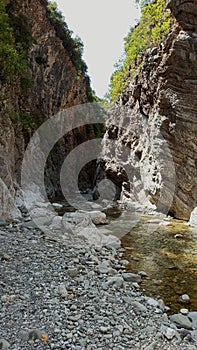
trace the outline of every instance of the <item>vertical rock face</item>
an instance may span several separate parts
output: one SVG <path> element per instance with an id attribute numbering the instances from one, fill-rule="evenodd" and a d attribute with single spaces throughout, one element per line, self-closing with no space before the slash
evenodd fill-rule
<path id="1" fill-rule="evenodd" d="M 16 214 L 16 209 L 13 203 L 6 199 L 9 193 L 12 197 L 20 181 L 20 168 L 24 153 L 25 147 L 34 131 L 45 120 L 59 111 L 80 104 L 90 101 L 89 86 L 89 82 L 85 73 L 79 73 L 62 41 L 51 23 L 47 10 L 47 1 L 43 0 L 8 0 L 7 3 L 12 6 L 15 13 L 25 16 L 31 29 L 31 33 L 33 40 L 28 53 L 30 68 L 29 72 L 31 84 L 21 84 L 16 78 L 12 85 L 1 83 L 0 138 L 0 175 L 1 183 L 5 185 L 0 186 L 0 216 L 9 217 Z M 60 141 L 59 152 L 53 152 L 49 160 L 49 166 L 46 171 L 47 175 L 46 184 L 50 190 L 51 195 L 56 195 L 59 190 L 58 168 L 67 153 L 75 146 L 79 143 L 78 137 L 79 131 L 73 131 L 69 137 L 65 137 Z M 94 130 L 83 127 L 80 131 L 81 137 L 80 142 L 84 140 L 88 137 L 94 135 Z M 21 119 L 16 118 L 19 114 Z M 7 195 L 4 194 L 6 189 Z"/>
<path id="2" fill-rule="evenodd" d="M 175 18 L 172 30 L 164 43 L 156 48 L 147 50 L 143 57 L 142 67 L 134 79 L 128 75 L 128 86 L 126 91 L 111 110 L 106 134 L 104 140 L 103 157 L 105 165 L 106 176 L 114 181 L 121 190 L 122 197 L 129 197 L 131 201 L 137 201 L 143 205 L 154 204 L 158 209 L 169 213 L 177 218 L 188 219 L 192 210 L 196 206 L 197 192 L 197 60 L 197 2 L 193 1 L 172 0 L 167 3 Z"/>

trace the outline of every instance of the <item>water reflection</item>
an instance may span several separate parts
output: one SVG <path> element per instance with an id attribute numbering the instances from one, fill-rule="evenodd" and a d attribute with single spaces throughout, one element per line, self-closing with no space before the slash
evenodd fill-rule
<path id="1" fill-rule="evenodd" d="M 148 295 L 158 298 L 162 298 L 171 309 L 173 313 L 179 311 L 181 307 L 185 307 L 180 302 L 180 296 L 185 293 L 189 294 L 191 300 L 191 304 L 186 306 L 191 310 L 197 310 L 197 229 L 191 228 L 184 222 L 172 219 L 167 221 L 158 218 L 154 221 L 149 217 L 142 217 L 136 226 L 132 228 L 130 232 L 122 238 L 122 244 L 126 251 L 125 256 L 130 262 L 128 269 L 136 273 L 142 270 L 146 272 L 148 277 L 143 280 L 142 286 Z"/>

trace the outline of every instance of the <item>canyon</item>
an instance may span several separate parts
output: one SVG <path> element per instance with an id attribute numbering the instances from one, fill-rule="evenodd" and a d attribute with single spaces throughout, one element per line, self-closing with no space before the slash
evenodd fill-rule
<path id="1" fill-rule="evenodd" d="M 197 104 L 196 100 L 197 86 L 197 5 L 195 1 L 174 0 L 166 3 L 172 14 L 172 26 L 170 34 L 158 47 L 151 48 L 142 53 L 141 61 L 134 77 L 130 70 L 127 74 L 127 89 L 107 113 L 106 131 L 103 140 L 103 147 L 97 167 L 97 187 L 102 179 L 112 180 L 116 187 L 116 200 L 120 199 L 127 206 L 134 206 L 144 210 L 155 209 L 180 219 L 188 220 L 192 211 L 196 207 L 197 187 L 197 148 L 196 139 L 197 135 L 196 116 Z M 6 2 L 15 14 L 24 16 L 29 23 L 33 40 L 28 52 L 29 60 L 29 74 L 33 85 L 23 87 L 18 79 L 11 84 L 1 82 L 0 141 L 0 217 L 8 218 L 21 216 L 16 204 L 16 194 L 20 187 L 21 166 L 26 146 L 34 132 L 42 123 L 55 114 L 71 107 L 94 101 L 86 71 L 79 72 L 50 18 L 45 0 L 24 0 L 17 2 L 10 0 Z M 48 194 L 52 197 L 61 196 L 60 179 L 60 170 L 66 155 L 80 143 L 98 137 L 98 132 L 92 124 L 72 131 L 57 143 L 48 158 L 45 173 L 45 181 Z M 81 189 L 91 188 L 93 185 L 96 165 L 95 160 L 91 165 L 87 165 L 81 177 Z M 33 125 L 28 121 L 33 118 Z"/>

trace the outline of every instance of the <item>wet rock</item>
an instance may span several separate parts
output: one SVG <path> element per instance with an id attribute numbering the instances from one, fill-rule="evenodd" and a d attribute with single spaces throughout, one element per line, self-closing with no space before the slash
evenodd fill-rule
<path id="1" fill-rule="evenodd" d="M 139 275 L 142 277 L 147 277 L 147 273 L 144 271 L 139 271 L 138 274 Z"/>
<path id="2" fill-rule="evenodd" d="M 123 266 L 125 266 L 129 264 L 129 261 L 127 260 L 120 260 L 120 264 Z"/>
<path id="3" fill-rule="evenodd" d="M 180 299 L 181 302 L 187 304 L 191 302 L 190 299 L 189 295 L 185 294 L 183 294 Z"/>

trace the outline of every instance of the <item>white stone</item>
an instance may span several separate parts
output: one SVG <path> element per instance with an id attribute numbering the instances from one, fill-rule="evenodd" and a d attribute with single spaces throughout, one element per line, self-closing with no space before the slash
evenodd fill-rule
<path id="1" fill-rule="evenodd" d="M 56 203 L 52 203 L 52 206 L 56 209 L 60 209 L 64 206 L 62 204 Z"/>
<path id="2" fill-rule="evenodd" d="M 180 309 L 180 313 L 184 315 L 187 315 L 189 312 L 189 310 L 185 308 L 181 308 L 183 309 Z"/>
<path id="3" fill-rule="evenodd" d="M 93 211 L 89 212 L 90 217 L 92 221 L 95 225 L 106 224 L 106 214 L 100 211 Z"/>
<path id="4" fill-rule="evenodd" d="M 197 226 L 197 207 L 195 207 L 193 211 L 191 213 L 189 223 L 190 226 Z"/>
<path id="5" fill-rule="evenodd" d="M 148 297 L 147 300 L 147 304 L 154 307 L 159 307 L 159 302 L 156 300 L 150 297 Z"/>
<path id="6" fill-rule="evenodd" d="M 61 229 L 63 228 L 62 221 L 62 217 L 60 216 L 55 216 L 52 221 L 52 225 L 51 223 L 50 228 L 55 229 Z"/>
<path id="7" fill-rule="evenodd" d="M 172 340 L 172 338 L 176 336 L 176 331 L 173 329 L 169 327 L 165 327 L 163 330 L 164 337 L 165 336 L 168 340 Z"/>

